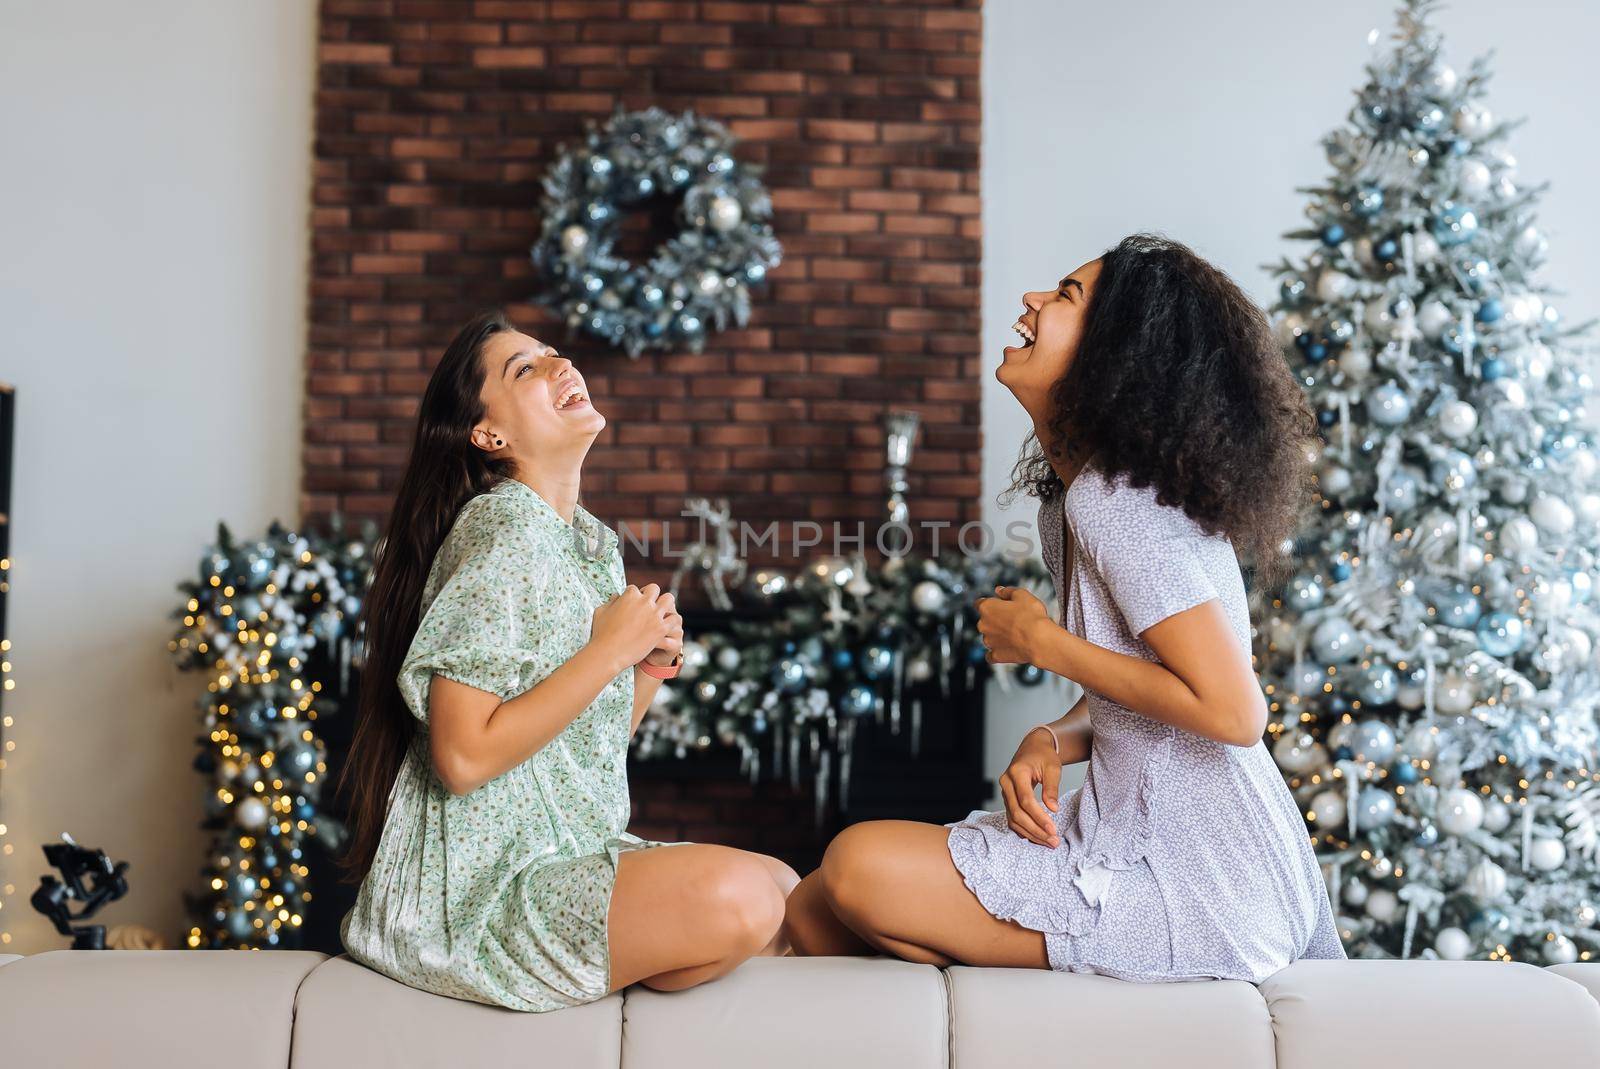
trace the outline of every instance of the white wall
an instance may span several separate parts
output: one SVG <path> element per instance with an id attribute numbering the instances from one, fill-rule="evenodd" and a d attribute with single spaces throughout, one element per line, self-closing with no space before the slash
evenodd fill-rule
<path id="1" fill-rule="evenodd" d="M 129 862 L 130 895 L 102 910 L 95 922 L 148 924 L 172 939 L 184 930 L 180 891 L 193 889 L 204 861 L 200 775 L 192 770 L 202 678 L 175 672 L 166 649 L 179 580 L 190 576 L 219 518 L 243 535 L 297 519 L 315 32 L 313 1 L 0 1 L 0 323 L 5 324 L 0 379 L 16 385 L 18 418 L 9 636 L 16 689 L 4 698 L 12 750 L 0 778 L 0 818 L 8 827 L 0 868 L 2 951 L 29 953 L 63 946 L 62 938 L 27 902 L 47 866 L 40 847 L 63 833 Z"/>
<path id="2" fill-rule="evenodd" d="M 1275 290 L 1261 265 L 1305 248 L 1278 235 L 1303 223 L 1305 198 L 1294 189 L 1329 176 L 1319 139 L 1343 120 L 1364 77 L 1370 28 L 1388 45 L 1396 5 L 1388 0 L 1356 0 L 1343 4 L 1249 0 L 1207 5 L 1175 0 L 1088 4 L 1041 0 L 991 0 L 985 6 L 983 69 L 983 335 L 987 368 L 983 394 L 985 519 L 999 531 L 1009 519 L 1033 519 L 1037 504 L 1023 497 L 1006 513 L 996 505 L 1027 428 L 1024 411 L 992 376 L 1026 290 L 1051 288 L 1060 277 L 1134 230 L 1155 229 L 1188 243 L 1229 272 L 1265 305 Z M 1571 296 L 1554 301 L 1572 323 L 1600 313 L 1600 233 L 1591 186 L 1600 161 L 1590 106 L 1600 89 L 1592 42 L 1600 35 L 1600 6 L 1535 0 L 1514 10 L 1492 0 L 1456 0 L 1435 18 L 1445 33 L 1447 61 L 1464 73 L 1474 55 L 1496 48 L 1488 105 L 1497 115 L 1529 117 L 1509 141 L 1524 181 L 1552 180 L 1539 217 L 1552 242 L 1546 281 Z M 1016 698 L 991 691 L 987 766 L 997 776 L 1028 725 L 1059 715 L 1064 693 L 1045 689 Z"/>

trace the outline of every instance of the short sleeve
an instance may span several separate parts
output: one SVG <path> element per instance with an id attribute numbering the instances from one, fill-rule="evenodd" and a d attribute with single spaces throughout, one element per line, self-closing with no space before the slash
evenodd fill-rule
<path id="1" fill-rule="evenodd" d="M 426 723 L 431 676 L 437 674 L 508 700 L 532 686 L 544 658 L 537 641 L 539 619 L 551 577 L 549 558 L 517 525 L 516 518 L 495 501 L 474 502 L 468 502 L 440 549 L 434 566 L 443 576 L 433 576 L 438 590 L 426 606 L 396 680 L 403 698 L 414 716 Z"/>
<path id="2" fill-rule="evenodd" d="M 1068 517 L 1080 546 L 1088 554 L 1122 616 L 1130 634 L 1137 637 L 1154 624 L 1220 595 L 1201 554 L 1204 531 L 1178 507 L 1158 504 L 1154 487 L 1131 487 L 1123 481 L 1106 482 L 1097 474 L 1091 477 L 1100 484 L 1091 494 L 1069 496 Z"/>

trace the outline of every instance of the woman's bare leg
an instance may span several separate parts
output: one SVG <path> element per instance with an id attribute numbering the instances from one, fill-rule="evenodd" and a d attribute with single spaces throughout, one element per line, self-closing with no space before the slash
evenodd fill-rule
<path id="1" fill-rule="evenodd" d="M 942 965 L 958 962 L 970 965 L 1049 968 L 1043 933 L 992 917 L 967 887 L 948 853 L 948 829 L 940 825 L 898 820 L 880 820 L 848 826 L 829 844 L 820 869 L 822 895 L 836 918 L 869 945 L 911 961 Z"/>
<path id="2" fill-rule="evenodd" d="M 680 990 L 723 975 L 753 955 L 782 952 L 781 930 L 785 892 L 782 881 L 798 879 L 790 868 L 777 860 L 738 849 L 708 844 L 676 844 L 621 852 L 608 917 L 612 991 L 638 982 L 659 990 Z"/>
<path id="3" fill-rule="evenodd" d="M 835 915 L 823 891 L 821 870 L 817 869 L 803 878 L 787 899 L 783 930 L 796 956 L 858 956 L 879 953 L 878 949 L 861 938 Z"/>

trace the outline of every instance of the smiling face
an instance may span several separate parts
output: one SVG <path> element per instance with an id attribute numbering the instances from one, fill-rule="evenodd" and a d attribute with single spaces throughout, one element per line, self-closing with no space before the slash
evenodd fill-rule
<path id="1" fill-rule="evenodd" d="M 1007 387 L 1036 419 L 1048 409 L 1048 391 L 1064 374 L 1076 353 L 1083 330 L 1088 306 L 1102 264 L 1098 258 L 1075 269 L 1052 291 L 1029 291 L 1022 296 L 1023 311 L 1013 327 L 1022 338 L 1021 345 L 1005 347 L 1003 361 L 995 370 L 996 379 Z"/>
<path id="2" fill-rule="evenodd" d="M 585 382 L 572 363 L 548 345 L 516 330 L 493 334 L 482 347 L 481 357 L 484 380 L 480 395 L 486 411 L 470 435 L 474 444 L 492 455 L 511 457 L 524 469 L 539 458 L 585 452 L 607 421 L 592 403 Z"/>

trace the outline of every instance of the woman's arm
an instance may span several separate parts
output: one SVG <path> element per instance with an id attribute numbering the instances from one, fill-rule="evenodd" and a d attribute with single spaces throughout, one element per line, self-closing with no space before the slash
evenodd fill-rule
<path id="1" fill-rule="evenodd" d="M 1079 638 L 1049 619 L 1045 613 L 1027 621 L 1024 642 L 1025 659 L 1043 669 L 1063 675 L 1129 709 L 1165 723 L 1230 745 L 1249 746 L 1262 739 L 1267 719 L 1266 701 L 1247 654 L 1238 642 L 1220 602 L 1213 599 L 1177 613 L 1147 628 L 1140 636 L 1160 660 L 1156 662 L 1112 651 Z"/>
<path id="2" fill-rule="evenodd" d="M 642 589 L 631 586 L 595 611 L 590 642 L 530 689 L 503 702 L 497 695 L 435 673 L 429 682 L 430 743 L 433 765 L 442 783 L 454 794 L 466 794 L 527 760 L 555 737 L 592 704 L 607 684 L 647 655 L 665 638 L 670 625 L 666 617 L 671 609 L 658 603 L 659 588 L 651 583 Z"/>
<path id="3" fill-rule="evenodd" d="M 1084 640 L 1051 620 L 1043 603 L 1030 592 L 1015 587 L 997 587 L 995 597 L 979 600 L 979 631 L 983 634 L 990 662 L 1027 662 L 1068 678 L 1140 714 L 1226 744 L 1248 746 L 1260 740 L 1267 720 L 1266 702 L 1248 656 L 1236 638 L 1219 600 L 1213 598 L 1171 615 L 1146 628 L 1140 636 L 1160 660 L 1156 662 L 1112 651 Z"/>
<path id="4" fill-rule="evenodd" d="M 1045 725 L 1055 734 L 1062 766 L 1089 760 L 1092 748 L 1092 730 L 1085 693 L 1078 699 L 1065 715 Z"/>

